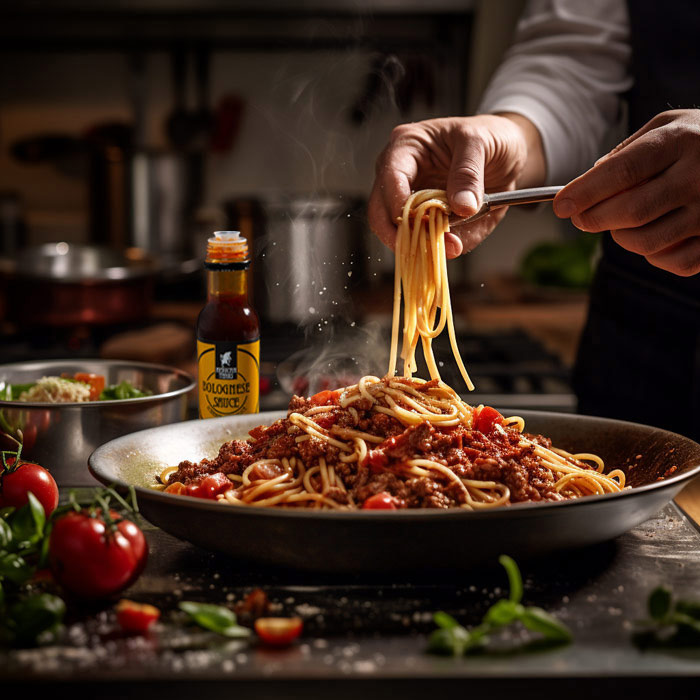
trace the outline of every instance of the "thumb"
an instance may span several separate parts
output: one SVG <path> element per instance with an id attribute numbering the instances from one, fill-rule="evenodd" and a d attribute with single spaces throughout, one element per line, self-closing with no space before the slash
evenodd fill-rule
<path id="1" fill-rule="evenodd" d="M 447 181 L 447 198 L 453 212 L 459 216 L 468 217 L 476 213 L 479 209 L 482 203 L 484 188 L 484 174 L 485 156 L 483 147 L 477 140 L 465 142 L 454 150 Z"/>

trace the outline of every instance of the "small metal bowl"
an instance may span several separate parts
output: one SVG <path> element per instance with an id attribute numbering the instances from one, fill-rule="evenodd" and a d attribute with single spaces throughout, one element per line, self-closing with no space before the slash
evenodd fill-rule
<path id="1" fill-rule="evenodd" d="M 193 378 L 181 370 L 161 365 L 127 361 L 80 359 L 25 362 L 0 365 L 0 382 L 19 384 L 37 381 L 42 377 L 85 372 L 103 375 L 108 386 L 126 380 L 139 389 L 152 391 L 152 396 L 122 400 L 63 403 L 57 404 L 0 400 L 0 450 L 15 449 L 20 430 L 24 440 L 22 458 L 35 461 L 49 469 L 59 485 L 96 485 L 88 471 L 87 458 L 98 446 L 115 438 L 135 431 L 181 421 L 186 418 L 187 394 L 196 386 Z"/>

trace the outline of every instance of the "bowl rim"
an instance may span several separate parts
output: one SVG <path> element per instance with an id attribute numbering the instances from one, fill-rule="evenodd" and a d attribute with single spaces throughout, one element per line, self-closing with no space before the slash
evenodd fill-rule
<path id="1" fill-rule="evenodd" d="M 574 417 L 588 421 L 603 421 L 608 425 L 643 427 L 692 443 L 697 446 L 699 452 L 696 463 L 681 473 L 667 478 L 617 492 L 560 501 L 530 501 L 497 508 L 470 510 L 460 508 L 440 509 L 420 508 L 389 511 L 355 510 L 337 510 L 291 509 L 254 506 L 239 508 L 213 501 L 168 493 L 148 487 L 129 483 L 122 479 L 109 481 L 96 467 L 94 463 L 100 452 L 108 449 L 116 443 L 130 439 L 137 435 L 186 423 L 197 423 L 197 419 L 164 426 L 152 427 L 116 438 L 96 448 L 88 459 L 88 469 L 97 480 L 106 485 L 114 484 L 118 488 L 127 489 L 133 487 L 138 495 L 144 494 L 146 499 L 175 506 L 218 512 L 230 512 L 236 514 L 246 513 L 252 516 L 278 518 L 308 518 L 340 520 L 363 518 L 373 520 L 420 518 L 424 520 L 452 518 L 488 519 L 502 517 L 505 512 L 514 517 L 532 517 L 563 508 L 585 507 L 617 500 L 673 489 L 680 490 L 681 486 L 700 474 L 700 444 L 683 435 L 649 425 L 605 417 L 547 411 L 527 410 L 520 413 L 533 417 Z M 257 415 L 277 419 L 287 414 L 283 411 L 268 411 Z M 234 417 L 207 419 L 211 421 L 229 421 Z"/>
<path id="2" fill-rule="evenodd" d="M 28 402 L 0 399 L 0 407 L 54 409 L 68 407 L 98 408 L 106 405 L 111 406 L 131 405 L 157 402 L 189 393 L 196 385 L 196 379 L 188 373 L 178 368 L 162 364 L 136 361 L 99 358 L 82 358 L 78 359 L 60 359 L 38 360 L 0 364 L 0 378 L 4 371 L 13 369 L 30 370 L 34 367 L 45 367 L 69 365 L 77 365 L 81 362 L 102 365 L 106 367 L 116 365 L 134 369 L 157 371 L 163 374 L 171 374 L 185 382 L 183 386 L 167 392 L 141 397 L 97 401 L 52 403 L 46 402 Z"/>

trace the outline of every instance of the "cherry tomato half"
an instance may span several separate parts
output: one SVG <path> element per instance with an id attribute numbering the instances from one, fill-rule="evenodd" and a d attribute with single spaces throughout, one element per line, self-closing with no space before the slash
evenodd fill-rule
<path id="1" fill-rule="evenodd" d="M 395 499 L 387 492 L 380 492 L 366 499 L 362 505 L 362 509 L 392 510 L 396 509 Z"/>
<path id="2" fill-rule="evenodd" d="M 303 626 L 303 622 L 301 618 L 297 617 L 288 618 L 274 617 L 263 617 L 257 619 L 254 624 L 255 631 L 261 642 L 267 645 L 276 646 L 287 646 L 300 636 Z"/>
<path id="3" fill-rule="evenodd" d="M 53 527 L 49 544 L 49 563 L 55 579 L 67 590 L 77 595 L 89 598 L 105 598 L 116 594 L 134 582 L 145 566 L 148 550 L 144 536 L 137 524 L 125 519 L 118 519 L 115 531 L 111 531 L 98 512 L 81 511 L 68 513 L 57 520 Z M 118 514 L 110 513 L 115 521 L 119 518 Z"/>
<path id="4" fill-rule="evenodd" d="M 19 466 L 3 473 L 0 485 L 0 506 L 11 506 L 19 508 L 27 504 L 28 500 L 28 492 L 32 492 L 42 505 L 47 516 L 54 511 L 58 504 L 59 494 L 57 484 L 49 472 L 38 464 L 26 462 L 20 462 Z M 6 461 L 10 467 L 14 466 L 15 458 L 11 458 Z"/>
<path id="5" fill-rule="evenodd" d="M 486 434 L 490 432 L 496 424 L 502 424 L 503 420 L 503 416 L 495 409 L 489 406 L 483 406 L 479 412 L 475 415 L 474 424 L 474 429 Z"/>
<path id="6" fill-rule="evenodd" d="M 160 610 L 154 606 L 147 604 L 142 604 L 126 599 L 121 599 L 116 607 L 117 620 L 120 626 L 127 632 L 140 633 L 144 633 L 160 618 Z"/>

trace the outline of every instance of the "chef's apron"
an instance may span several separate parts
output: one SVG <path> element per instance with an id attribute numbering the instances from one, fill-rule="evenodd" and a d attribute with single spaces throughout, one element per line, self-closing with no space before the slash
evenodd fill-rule
<path id="1" fill-rule="evenodd" d="M 574 387 L 578 397 L 580 412 L 641 422 L 669 429 L 700 440 L 700 275 L 683 278 L 653 267 L 643 257 L 623 250 L 607 232 L 603 237 L 603 255 L 592 286 L 588 319 L 581 340 L 574 372 Z M 655 115 L 668 109 L 697 107 L 700 103 L 700 51 L 696 48 L 700 29 L 700 3 L 695 0 L 677 0 L 671 4 L 654 0 L 629 0 L 628 5 L 631 33 L 633 86 L 628 95 L 629 113 L 629 133 L 633 133 Z"/>

